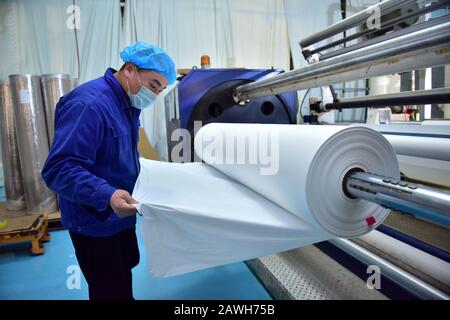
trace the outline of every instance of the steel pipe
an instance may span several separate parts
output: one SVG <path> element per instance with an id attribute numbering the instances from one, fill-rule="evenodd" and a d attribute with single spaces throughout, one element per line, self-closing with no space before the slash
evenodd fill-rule
<path id="1" fill-rule="evenodd" d="M 422 299 L 433 300 L 449 300 L 450 298 L 447 294 L 436 288 L 435 288 L 422 280 L 378 256 L 363 248 L 350 240 L 344 239 L 331 239 L 329 242 L 358 260 L 367 265 L 375 265 L 380 268 L 382 276 L 386 277 L 414 295 Z"/>
<path id="2" fill-rule="evenodd" d="M 344 189 L 347 195 L 351 197 L 362 199 L 376 203 L 384 207 L 392 209 L 402 212 L 416 215 L 419 217 L 450 227 L 450 192 L 422 185 L 405 182 L 364 172 L 355 172 L 348 175 L 344 182 Z"/>
<path id="3" fill-rule="evenodd" d="M 450 288 L 450 264 L 447 262 L 431 255 L 412 246 L 375 230 L 367 234 L 352 240 L 372 251 L 374 251 L 385 259 L 394 264 L 405 269 L 423 280 L 430 283 L 434 286 L 443 290 Z"/>
<path id="4" fill-rule="evenodd" d="M 416 2 L 416 0 L 388 0 L 372 6 L 331 26 L 300 41 L 301 48 L 305 48 L 308 46 L 323 40 L 363 23 L 374 14 L 376 6 L 380 11 L 381 15 L 387 14 L 399 9 L 403 6 L 407 5 L 411 3 Z"/>
<path id="5" fill-rule="evenodd" d="M 418 16 L 435 10 L 443 7 L 450 4 L 450 0 L 446 0 L 444 1 L 440 1 L 424 7 L 409 14 L 382 23 L 380 30 L 376 29 L 374 30 L 370 29 L 366 30 L 356 33 L 326 44 L 322 46 L 309 51 L 308 48 L 302 52 L 308 52 L 308 56 L 336 46 L 359 38 L 370 34 L 376 32 L 387 29 L 409 18 Z M 333 56 L 328 54 L 321 55 L 319 60 L 324 60 Z M 410 29 L 416 26 L 416 25 L 406 28 L 410 31 Z M 394 34 L 394 32 L 391 32 L 390 35 Z M 340 51 L 342 50 L 337 50 L 332 52 Z M 439 19 L 433 19 L 434 21 Z M 377 37 L 378 40 L 381 37 Z M 367 41 L 363 42 L 367 44 Z"/>
<path id="6" fill-rule="evenodd" d="M 339 55 L 372 45 L 378 43 L 415 32 L 423 29 L 441 24 L 450 21 L 450 16 L 447 15 L 442 17 L 421 23 L 394 32 L 388 33 L 378 37 L 352 45 L 346 47 L 341 49 L 332 51 L 324 54 L 320 56 L 319 61 L 326 60 Z M 450 1 L 447 2 L 450 4 Z"/>
<path id="7" fill-rule="evenodd" d="M 327 104 L 321 107 L 323 111 L 327 111 L 335 109 L 357 108 L 368 107 L 375 107 L 398 106 L 408 105 L 431 104 L 439 104 L 450 103 L 450 87 L 442 88 L 427 90 L 422 90 L 379 95 L 363 96 L 341 99 L 336 102 Z"/>
<path id="8" fill-rule="evenodd" d="M 450 63 L 450 20 L 448 22 L 421 30 L 363 48 L 314 64 L 278 75 L 271 78 L 255 82 L 238 87 L 235 92 L 235 98 L 241 102 L 255 97 L 278 94 L 282 92 L 299 90 L 325 86 L 335 83 L 401 72 L 433 66 L 444 65 Z"/>

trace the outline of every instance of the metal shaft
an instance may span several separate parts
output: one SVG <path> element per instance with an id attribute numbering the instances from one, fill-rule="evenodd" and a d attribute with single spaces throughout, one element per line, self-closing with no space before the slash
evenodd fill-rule
<path id="1" fill-rule="evenodd" d="M 332 52 L 322 54 L 319 59 L 321 61 L 329 59 L 333 57 L 337 56 L 365 47 L 367 47 L 374 44 L 379 43 L 411 33 L 426 28 L 438 25 L 447 21 L 449 21 L 450 17 L 448 16 L 445 16 L 428 21 L 416 24 L 407 28 L 401 29 L 401 30 L 389 33 L 364 41 L 359 42 L 359 43 L 344 47 L 344 48 L 331 51 Z M 450 4 L 450 1 L 447 2 Z"/>
<path id="2" fill-rule="evenodd" d="M 256 97 L 278 94 L 284 92 L 326 86 L 331 84 L 389 74 L 408 71 L 433 66 L 444 65 L 450 63 L 450 16 L 445 23 L 420 30 L 392 39 L 350 52 L 318 63 L 294 70 L 263 80 L 238 87 L 235 93 L 236 99 L 243 101 Z"/>
<path id="3" fill-rule="evenodd" d="M 337 238 L 329 240 L 331 243 L 360 261 L 367 265 L 376 265 L 382 270 L 382 274 L 399 285 L 412 294 L 422 299 L 443 300 L 449 300 L 450 298 L 447 294 L 432 286 L 408 272 L 398 267 L 355 243 L 350 240 Z"/>
<path id="4" fill-rule="evenodd" d="M 450 226 L 450 192 L 422 185 L 410 183 L 363 172 L 356 172 L 351 174 L 346 178 L 345 185 L 345 191 L 351 196 L 377 203 L 382 206 L 388 208 L 398 211 L 415 215 L 424 219 L 433 221 L 446 226 Z"/>
<path id="5" fill-rule="evenodd" d="M 425 6 L 418 10 L 412 12 L 406 15 L 398 17 L 388 21 L 381 23 L 381 30 L 375 29 L 369 29 L 349 35 L 344 38 L 333 41 L 334 42 L 327 43 L 320 47 L 316 48 L 312 50 L 303 50 L 303 52 L 309 52 L 309 55 L 324 51 L 324 50 L 335 47 L 343 43 L 345 43 L 373 33 L 386 30 L 407 19 L 421 15 L 435 10 L 441 8 L 450 4 L 450 0 L 444 0 L 432 4 L 428 6 Z M 337 53 L 341 54 L 345 51 L 340 50 L 336 50 L 329 53 L 326 53 L 320 56 L 320 60 L 325 60 L 333 56 L 337 55 Z M 418 25 L 415 25 L 401 30 L 409 30 Z M 355 46 L 349 46 L 353 48 L 346 51 L 351 51 L 355 49 Z M 387 34 L 393 35 L 398 33 L 398 31 Z M 423 27 L 423 23 L 417 24 Z M 361 44 L 367 43 L 367 41 L 361 42 Z M 378 39 L 383 37 L 377 37 L 374 39 Z M 439 19 L 434 19 L 432 21 L 435 21 Z M 348 46 L 344 48 L 349 48 Z M 427 23 L 431 21 L 426 22 Z"/>
<path id="6" fill-rule="evenodd" d="M 304 39 L 300 43 L 301 47 L 304 48 L 310 45 L 330 37 L 363 23 L 368 19 L 374 14 L 374 7 L 378 7 L 379 11 L 382 15 L 387 14 L 399 9 L 403 6 L 407 5 L 416 1 L 417 0 L 387 0 L 375 5 L 370 7 L 331 26 L 323 30 Z"/>
<path id="7" fill-rule="evenodd" d="M 322 107 L 322 111 L 328 111 L 334 109 L 359 108 L 366 107 L 377 107 L 396 106 L 411 105 L 434 104 L 439 104 L 450 103 L 450 87 L 446 88 L 443 88 L 427 90 L 421 90 L 397 93 L 357 97 L 342 99 L 333 103 L 329 103 Z"/>

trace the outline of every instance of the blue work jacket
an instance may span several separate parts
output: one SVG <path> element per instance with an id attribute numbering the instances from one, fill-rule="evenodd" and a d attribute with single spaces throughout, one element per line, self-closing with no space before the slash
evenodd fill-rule
<path id="1" fill-rule="evenodd" d="M 42 176 L 48 187 L 59 195 L 59 203 L 63 225 L 74 232 L 95 237 L 109 236 L 135 226 L 136 216 L 121 218 L 116 216 L 109 204 L 110 197 L 117 188 L 127 190 L 131 194 L 140 170 L 138 148 L 139 120 L 140 110 L 130 106 L 128 95 L 114 76 L 115 70 L 110 68 L 105 72 L 104 76 L 81 85 L 61 98 L 56 107 L 55 114 L 55 132 L 53 142 L 42 172 Z"/>

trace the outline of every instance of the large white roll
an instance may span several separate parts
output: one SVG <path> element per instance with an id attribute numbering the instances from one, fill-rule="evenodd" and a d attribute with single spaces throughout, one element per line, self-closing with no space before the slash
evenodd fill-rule
<path id="1" fill-rule="evenodd" d="M 156 276 L 169 276 L 266 255 L 304 246 L 336 237 L 353 237 L 370 232 L 386 218 L 388 210 L 367 201 L 350 198 L 343 193 L 343 182 L 346 174 L 357 169 L 399 179 L 399 169 L 395 154 L 391 146 L 382 135 L 371 129 L 359 127 L 238 124 L 209 124 L 200 130 L 195 138 L 195 152 L 207 163 L 175 164 L 141 159 L 141 171 L 132 195 L 140 204 L 138 209 L 143 215 L 142 227 L 150 271 Z"/>
<path id="2" fill-rule="evenodd" d="M 365 219 L 372 216 L 379 225 L 384 219 L 389 211 L 373 203 L 362 200 L 351 199 L 345 195 L 342 187 L 345 175 L 350 171 L 357 170 L 378 174 L 399 179 L 399 170 L 395 154 L 391 146 L 383 136 L 372 130 L 361 127 L 327 126 L 300 126 L 253 124 L 227 124 L 213 123 L 201 128 L 195 138 L 195 150 L 198 156 L 210 165 L 245 185 L 316 227 L 322 228 L 334 236 L 343 237 L 354 237 L 368 232 L 370 228 Z M 278 168 L 277 174 L 264 173 L 263 169 L 268 166 L 260 163 L 226 164 L 227 157 L 226 142 L 246 137 L 258 140 L 258 148 L 261 141 L 267 140 L 272 147 L 272 161 L 277 163 L 272 165 Z M 210 144 L 223 145 L 224 149 L 219 156 L 207 150 L 216 149 Z M 246 150 L 251 149 L 249 139 L 247 139 Z M 234 155 L 239 147 L 235 144 Z M 263 151 L 258 149 L 258 155 Z"/>

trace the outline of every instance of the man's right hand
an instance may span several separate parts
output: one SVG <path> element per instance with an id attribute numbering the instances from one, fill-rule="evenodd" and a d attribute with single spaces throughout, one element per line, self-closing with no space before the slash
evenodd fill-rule
<path id="1" fill-rule="evenodd" d="M 133 215 L 137 213 L 137 209 L 133 204 L 139 203 L 134 199 L 132 197 L 126 190 L 118 189 L 112 195 L 110 199 L 110 205 L 115 213 L 118 217 L 122 218 Z"/>

